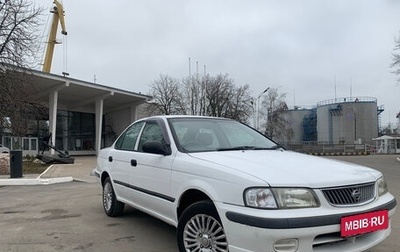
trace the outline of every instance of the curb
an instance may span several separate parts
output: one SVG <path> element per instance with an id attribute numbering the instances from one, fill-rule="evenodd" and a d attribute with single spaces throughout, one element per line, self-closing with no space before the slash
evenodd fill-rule
<path id="1" fill-rule="evenodd" d="M 41 176 L 45 174 L 52 166 L 52 165 L 49 167 L 42 173 L 37 177 L 35 178 L 20 178 L 0 179 L 0 186 L 19 185 L 47 185 L 61 183 L 65 183 L 74 181 L 73 177 L 67 177 L 47 178 L 41 178 Z"/>
<path id="2" fill-rule="evenodd" d="M 37 178 L 29 179 L 3 179 L 0 180 L 0 186 L 19 185 L 48 185 L 52 184 L 61 183 L 71 182 L 73 181 L 73 177 L 64 177 L 56 178 L 42 179 L 38 177 Z"/>

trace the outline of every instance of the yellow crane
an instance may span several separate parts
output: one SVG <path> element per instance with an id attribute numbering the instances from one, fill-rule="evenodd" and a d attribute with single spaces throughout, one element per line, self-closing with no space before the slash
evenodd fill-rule
<path id="1" fill-rule="evenodd" d="M 63 35 L 67 35 L 67 32 L 65 27 L 64 12 L 62 4 L 56 0 L 53 1 L 54 5 L 52 11 L 51 9 L 51 13 L 53 13 L 53 17 L 50 31 L 48 39 L 46 51 L 43 66 L 43 72 L 48 72 L 49 74 L 51 67 L 55 44 L 59 44 L 60 43 L 56 41 L 56 36 L 59 22 L 61 25 L 61 32 Z"/>

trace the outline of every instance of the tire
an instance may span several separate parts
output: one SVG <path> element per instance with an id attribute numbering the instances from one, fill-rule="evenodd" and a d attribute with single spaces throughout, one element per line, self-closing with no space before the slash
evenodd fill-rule
<path id="1" fill-rule="evenodd" d="M 214 251 L 223 252 L 228 252 L 228 244 L 225 232 L 217 212 L 213 204 L 209 201 L 200 201 L 189 206 L 183 213 L 179 221 L 177 231 L 177 236 L 179 251 L 182 252 L 193 252 L 191 251 L 202 252 Z"/>
<path id="2" fill-rule="evenodd" d="M 103 184 L 103 188 L 102 201 L 104 210 L 107 215 L 111 217 L 116 217 L 121 215 L 124 209 L 124 203 L 118 201 L 115 194 L 110 178 L 108 178 L 110 177 L 106 178 Z"/>

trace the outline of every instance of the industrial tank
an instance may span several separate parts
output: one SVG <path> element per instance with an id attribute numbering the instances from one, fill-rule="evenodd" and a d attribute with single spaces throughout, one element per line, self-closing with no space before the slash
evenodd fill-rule
<path id="1" fill-rule="evenodd" d="M 372 97 L 360 97 L 356 98 L 340 98 L 323 101 L 317 104 L 317 127 L 318 141 L 319 143 L 342 144 L 372 144 L 372 138 L 376 138 L 378 135 L 378 116 L 381 111 L 378 108 L 377 103 L 377 99 Z"/>

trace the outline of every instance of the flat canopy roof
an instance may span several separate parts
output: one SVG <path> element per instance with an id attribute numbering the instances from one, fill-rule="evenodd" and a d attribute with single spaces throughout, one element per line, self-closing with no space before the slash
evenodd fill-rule
<path id="1" fill-rule="evenodd" d="M 104 113 L 110 112 L 141 104 L 151 99 L 151 96 L 145 95 L 138 93 L 132 92 L 97 84 L 62 76 L 43 72 L 34 70 L 30 70 L 26 73 L 30 75 L 30 81 L 34 86 L 37 94 L 32 94 L 38 99 L 48 101 L 49 94 L 54 91 L 58 91 L 58 108 L 73 111 L 93 111 L 95 106 L 95 101 L 99 99 L 104 99 Z"/>

